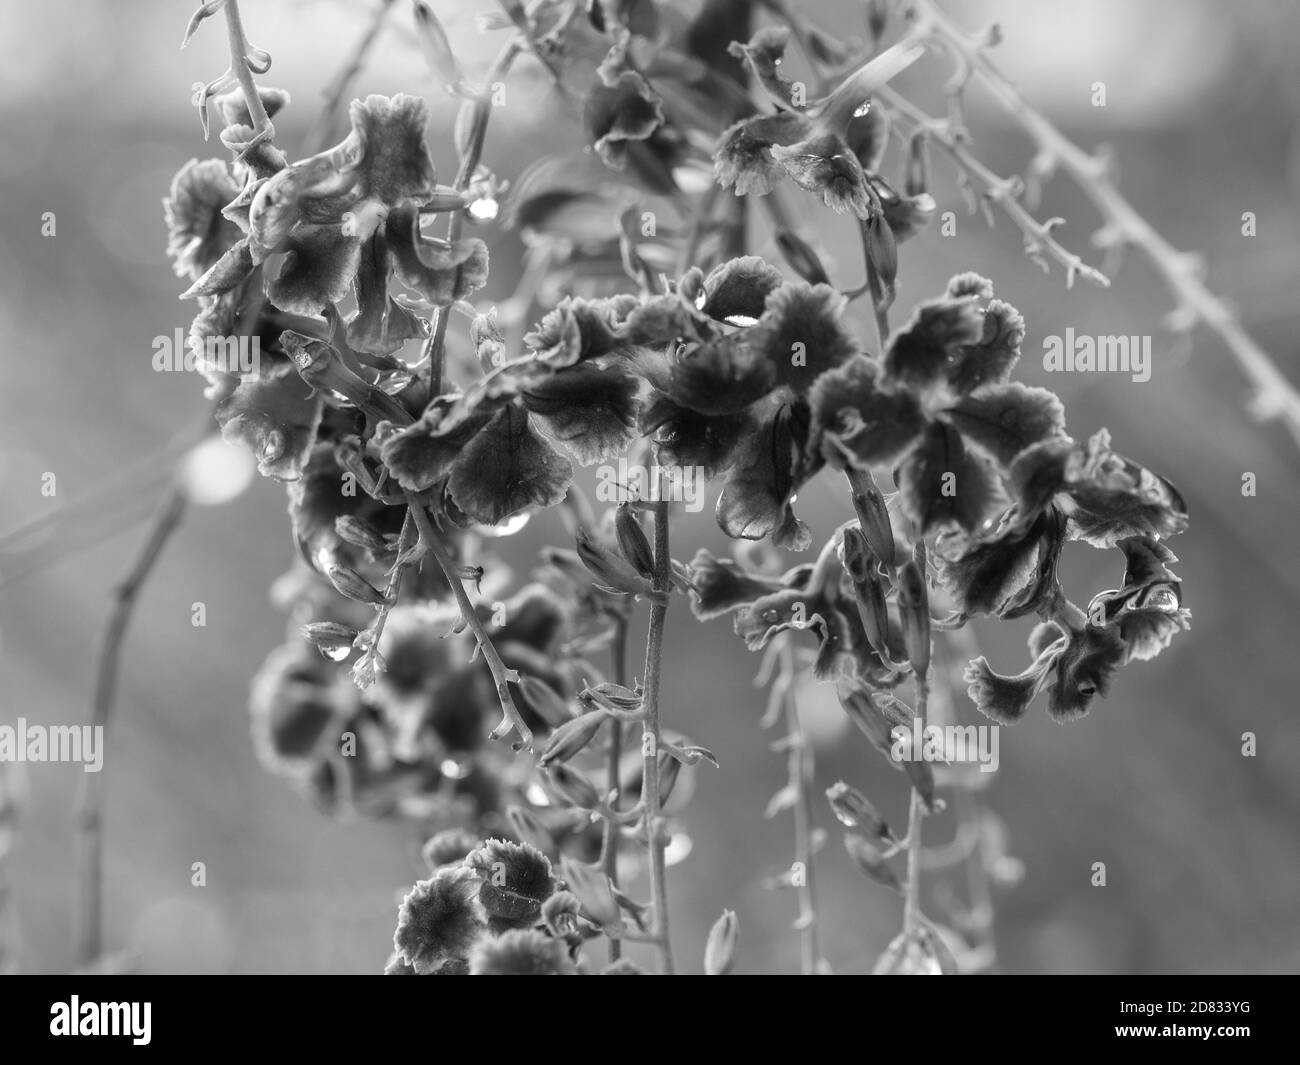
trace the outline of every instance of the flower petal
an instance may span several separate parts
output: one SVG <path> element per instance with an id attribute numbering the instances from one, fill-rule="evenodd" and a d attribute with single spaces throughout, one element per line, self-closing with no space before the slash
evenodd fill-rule
<path id="1" fill-rule="evenodd" d="M 549 507 L 561 501 L 573 478 L 573 468 L 569 461 L 558 454 L 531 427 L 527 411 L 512 404 L 498 412 L 483 430 L 468 442 L 453 465 L 448 485 L 452 500 L 465 514 L 482 523 L 493 525 L 529 506 Z"/>
<path id="2" fill-rule="evenodd" d="M 843 324 L 848 301 L 829 285 L 811 285 L 801 281 L 787 284 L 773 291 L 767 298 L 762 319 L 746 333 L 747 344 L 772 367 L 777 380 L 800 394 L 807 394 L 822 373 L 846 362 L 860 352 L 860 346 Z"/>
<path id="3" fill-rule="evenodd" d="M 714 178 L 724 188 L 733 188 L 736 196 L 769 194 L 786 173 L 785 166 L 773 156 L 772 149 L 776 146 L 789 144 L 806 139 L 812 128 L 808 119 L 791 111 L 772 115 L 743 119 L 724 131 L 714 150 Z"/>
<path id="4" fill-rule="evenodd" d="M 622 452 L 636 435 L 639 379 L 619 366 L 587 362 L 522 386 L 520 394 L 523 406 L 536 417 L 545 432 L 574 450 L 580 465 L 588 466 Z"/>
<path id="5" fill-rule="evenodd" d="M 853 214 L 864 220 L 871 216 L 873 200 L 861 163 L 843 139 L 833 133 L 823 133 L 790 145 L 775 145 L 769 149 L 772 156 L 800 187 L 820 195 L 824 204 L 839 214 Z"/>
<path id="6" fill-rule="evenodd" d="M 809 400 L 812 416 L 808 447 L 816 450 L 833 466 L 842 466 L 847 462 L 860 467 L 896 460 L 914 444 L 924 428 L 924 420 L 917 400 L 910 393 L 889 391 L 881 386 L 878 364 L 864 356 L 856 356 L 843 365 L 822 374 L 815 382 Z"/>
<path id="7" fill-rule="evenodd" d="M 664 118 L 661 101 L 645 79 L 635 71 L 625 70 L 609 85 L 598 83 L 591 89 L 584 106 L 584 121 L 594 149 L 606 165 L 615 170 L 622 170 L 626 168 L 628 142 L 646 140 L 663 124 Z"/>
<path id="8" fill-rule="evenodd" d="M 1012 369 L 1019 359 L 1021 346 L 1025 333 L 1024 319 L 1015 308 L 1000 300 L 992 300 L 984 311 L 982 337 L 975 343 L 963 346 L 958 349 L 948 370 L 948 379 L 953 388 L 960 393 L 967 393 L 983 385 L 1007 382 Z M 984 281 L 977 275 L 969 275 L 979 281 Z"/>
<path id="9" fill-rule="evenodd" d="M 759 256 L 745 256 L 721 263 L 708 274 L 703 283 L 704 302 L 701 308 L 704 314 L 720 321 L 740 316 L 757 320 L 763 315 L 768 297 L 785 282 L 780 272 Z"/>
<path id="10" fill-rule="evenodd" d="M 709 551 L 700 548 L 692 560 L 690 567 L 692 581 L 691 604 L 693 613 L 701 620 L 712 619 L 781 590 L 785 585 L 780 579 L 751 572 L 732 559 L 717 558 Z"/>
<path id="11" fill-rule="evenodd" d="M 1103 429 L 1090 439 L 1086 448 L 1078 448 L 1070 455 L 1065 471 L 1065 489 L 1074 505 L 1069 511 L 1071 537 L 1084 540 L 1098 547 L 1107 547 L 1132 536 L 1168 537 L 1184 531 L 1188 522 L 1186 502 L 1172 483 L 1110 449 L 1108 432 Z"/>
<path id="12" fill-rule="evenodd" d="M 266 285 L 267 297 L 275 306 L 287 312 L 305 315 L 321 315 L 325 308 L 342 300 L 349 292 L 360 262 L 360 241 L 341 225 L 299 226 L 288 239 L 288 247 L 277 275 L 268 279 Z"/>
<path id="13" fill-rule="evenodd" d="M 223 216 L 222 209 L 238 195 L 239 187 L 227 163 L 219 159 L 199 160 L 191 159 L 174 176 L 168 196 L 163 201 L 164 215 L 168 230 L 167 254 L 177 275 L 195 281 L 211 268 L 241 236 L 239 228 Z"/>
<path id="14" fill-rule="evenodd" d="M 640 429 L 643 434 L 653 434 L 659 464 L 681 468 L 695 467 L 703 469 L 706 480 L 729 468 L 735 462 L 740 443 L 753 432 L 755 422 L 746 414 L 706 415 L 677 404 L 665 395 L 656 393 L 640 413 Z"/>
<path id="15" fill-rule="evenodd" d="M 916 448 L 907 455 L 900 468 L 899 484 L 903 506 L 907 513 L 925 532 L 936 526 L 955 523 L 970 532 L 978 527 L 1001 496 L 998 484 L 987 464 L 969 452 L 954 429 L 941 423 L 931 423 Z"/>
<path id="16" fill-rule="evenodd" d="M 1113 629 L 1089 625 L 1080 633 L 1073 633 L 1056 661 L 1049 696 L 1048 712 L 1056 720 L 1063 723 L 1086 715 L 1095 696 L 1106 696 L 1113 676 L 1125 659 L 1126 647 L 1121 635 Z"/>
<path id="17" fill-rule="evenodd" d="M 974 443 L 1006 467 L 1025 449 L 1052 437 L 1063 437 L 1065 433 L 1064 407 L 1054 393 L 1040 388 L 1031 388 L 1019 383 L 987 385 L 964 397 L 953 407 L 944 412 L 943 417 L 958 429 L 967 440 Z"/>
<path id="18" fill-rule="evenodd" d="M 323 401 L 292 368 L 285 367 L 275 376 L 243 380 L 235 391 L 217 407 L 216 416 L 226 440 L 247 445 L 257 459 L 260 474 L 284 481 L 299 481 L 312 449 L 322 414 Z"/>
<path id="19" fill-rule="evenodd" d="M 488 248 L 479 238 L 466 238 L 451 244 L 426 239 L 420 231 L 418 211 L 412 205 L 391 211 L 385 226 L 386 239 L 394 261 L 394 273 L 400 281 L 436 306 L 445 306 L 467 297 L 487 283 L 489 265 Z"/>
<path id="20" fill-rule="evenodd" d="M 978 342 L 983 332 L 983 311 L 972 297 L 945 297 L 920 303 L 904 326 L 891 336 L 886 349 L 884 367 L 887 378 L 914 387 L 926 387 L 940 380 L 947 372 L 952 359 L 965 347 Z"/>

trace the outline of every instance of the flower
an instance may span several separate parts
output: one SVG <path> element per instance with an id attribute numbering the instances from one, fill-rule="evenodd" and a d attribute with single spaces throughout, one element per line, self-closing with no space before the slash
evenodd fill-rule
<path id="1" fill-rule="evenodd" d="M 476 899 L 480 887 L 479 880 L 470 868 L 443 868 L 429 879 L 417 882 L 402 902 L 393 939 L 395 948 L 406 962 L 420 975 L 435 973 L 447 964 L 465 960 L 488 932 Z"/>
<path id="2" fill-rule="evenodd" d="M 217 159 L 204 160 L 190 159 L 174 176 L 168 196 L 163 200 L 164 214 L 168 230 L 167 254 L 177 275 L 195 281 L 214 265 L 241 236 L 239 228 L 222 214 L 222 209 L 238 194 L 239 188 L 229 164 Z"/>
<path id="3" fill-rule="evenodd" d="M 498 839 L 491 839 L 465 857 L 465 867 L 474 871 L 481 882 L 479 900 L 489 917 L 489 922 L 494 931 L 532 926 L 539 919 L 543 903 L 555 892 L 557 883 L 552 875 L 550 862 L 538 849 L 527 843 L 515 843 Z"/>
<path id="4" fill-rule="evenodd" d="M 1003 496 L 1000 478 L 1026 449 L 1049 442 L 1066 441 L 1063 408 L 1053 393 L 1008 381 L 1025 328 L 1016 310 L 997 300 L 981 306 L 991 295 L 991 285 L 975 275 L 957 275 L 942 298 L 921 303 L 906 324 L 890 338 L 881 362 L 860 355 L 820 377 L 814 387 L 808 445 L 813 455 L 840 466 L 847 464 L 865 468 L 884 461 L 896 464 L 904 509 L 923 531 L 952 524 L 973 532 Z"/>
<path id="5" fill-rule="evenodd" d="M 537 930 L 527 929 L 508 931 L 497 937 L 484 939 L 477 944 L 469 959 L 470 975 L 576 975 L 577 971 L 569 957 L 564 943 Z"/>

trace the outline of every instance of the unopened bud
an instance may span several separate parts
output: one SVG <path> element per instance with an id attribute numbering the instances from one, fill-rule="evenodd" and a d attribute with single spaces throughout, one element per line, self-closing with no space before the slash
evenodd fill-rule
<path id="1" fill-rule="evenodd" d="M 834 815 L 845 826 L 851 828 L 860 828 L 872 835 L 887 842 L 894 842 L 895 838 L 889 827 L 873 804 L 859 791 L 840 780 L 826 790 L 826 794 Z"/>
<path id="2" fill-rule="evenodd" d="M 344 624 L 333 622 L 314 622 L 303 625 L 300 631 L 304 637 L 326 656 L 332 658 L 340 652 L 344 652 L 341 657 L 346 657 L 358 635 L 358 631 Z"/>
<path id="3" fill-rule="evenodd" d="M 386 552 L 391 549 L 391 545 L 379 531 L 366 521 L 350 515 L 345 515 L 335 518 L 335 532 L 344 541 L 377 554 Z"/>
<path id="4" fill-rule="evenodd" d="M 724 910 L 721 916 L 711 928 L 706 945 L 704 965 L 706 975 L 728 975 L 733 967 L 738 937 L 738 922 L 734 911 Z"/>
<path id="5" fill-rule="evenodd" d="M 876 571 L 875 559 L 861 529 L 845 528 L 843 539 L 843 560 L 845 569 L 853 583 L 860 616 L 869 644 L 883 658 L 888 660 L 888 611 L 884 587 Z"/>
<path id="6" fill-rule="evenodd" d="M 781 229 L 776 233 L 775 238 L 778 248 L 792 269 L 810 284 L 829 284 L 830 280 L 818 256 L 811 246 L 793 231 L 788 229 Z"/>
<path id="7" fill-rule="evenodd" d="M 583 564 L 599 581 L 598 587 L 619 594 L 633 595 L 649 593 L 652 589 L 651 582 L 640 575 L 622 558 L 599 543 L 583 528 L 577 531 L 576 542 L 578 555 Z"/>
<path id="8" fill-rule="evenodd" d="M 867 483 L 860 485 L 855 482 L 853 500 L 862 533 L 866 538 L 873 554 L 892 570 L 896 563 L 896 547 L 891 521 L 882 495 L 868 472 L 863 471 L 862 480 Z"/>
<path id="9" fill-rule="evenodd" d="M 441 82 L 441 87 L 450 95 L 457 95 L 464 86 L 464 74 L 454 54 L 445 31 L 429 5 L 422 0 L 414 0 L 414 20 L 418 44 L 436 78 Z"/>
<path id="10" fill-rule="evenodd" d="M 531 675 L 523 674 L 518 685 L 525 699 L 534 711 L 553 729 L 557 729 L 574 718 L 574 713 L 569 701 L 560 696 L 549 684 Z"/>
<path id="11" fill-rule="evenodd" d="M 929 667 L 931 650 L 928 596 L 924 577 L 915 560 L 910 560 L 899 570 L 898 604 L 905 645 L 909 661 L 918 676 L 924 676 Z"/>
<path id="12" fill-rule="evenodd" d="M 586 810 L 595 809 L 600 803 L 600 796 L 591 780 L 584 774 L 560 761 L 547 767 L 546 772 L 551 785 L 557 794 L 571 805 Z"/>
<path id="13" fill-rule="evenodd" d="M 919 130 L 909 139 L 904 166 L 904 190 L 907 197 L 912 198 L 928 192 L 930 183 L 928 143 L 928 134 L 923 130 Z"/>
<path id="14" fill-rule="evenodd" d="M 555 762 L 565 762 L 585 748 L 595 736 L 608 716 L 602 710 L 593 710 L 566 722 L 556 729 L 551 735 L 546 746 L 538 760 L 538 765 L 544 768 Z"/>
<path id="15" fill-rule="evenodd" d="M 385 595 L 364 579 L 361 575 L 351 568 L 336 563 L 326 566 L 326 576 L 338 592 L 349 599 L 378 606 L 388 604 L 389 601 Z"/>
<path id="16" fill-rule="evenodd" d="M 897 244 L 892 229 L 883 213 L 876 213 L 866 224 L 866 253 L 885 290 L 892 290 L 897 276 L 898 264 Z"/>
<path id="17" fill-rule="evenodd" d="M 871 879 L 901 894 L 902 888 L 897 876 L 889 866 L 879 850 L 860 836 L 850 834 L 845 836 L 845 848 L 861 871 Z"/>
<path id="18" fill-rule="evenodd" d="M 648 580 L 654 581 L 655 573 L 654 555 L 649 542 L 632 506 L 628 503 L 622 503 L 616 508 L 615 528 L 619 549 L 623 557 L 639 575 Z"/>
<path id="19" fill-rule="evenodd" d="M 603 872 L 584 863 L 574 861 L 566 856 L 561 859 L 561 871 L 568 888 L 580 900 L 584 914 L 604 929 L 607 935 L 618 935 L 622 929 L 622 915 L 609 879 Z"/>

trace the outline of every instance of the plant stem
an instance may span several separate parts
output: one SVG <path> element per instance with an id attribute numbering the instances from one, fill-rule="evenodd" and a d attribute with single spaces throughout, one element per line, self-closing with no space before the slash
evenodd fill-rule
<path id="1" fill-rule="evenodd" d="M 489 733 L 493 740 L 502 739 L 513 726 L 521 740 L 514 748 L 532 750 L 533 735 L 514 703 L 508 685 L 519 681 L 519 675 L 503 662 L 465 589 L 455 564 L 448 554 L 422 504 L 413 497 L 408 499 L 410 510 L 414 517 L 423 544 L 436 559 L 454 594 L 464 620 L 475 636 L 480 650 L 491 672 L 504 719 Z"/>
<path id="2" fill-rule="evenodd" d="M 789 679 L 784 690 L 784 697 L 788 742 L 788 768 L 790 781 L 795 784 L 797 797 L 793 811 L 796 860 L 802 867 L 804 877 L 797 887 L 800 911 L 798 922 L 801 944 L 801 974 L 816 975 L 821 960 L 814 869 L 813 835 L 816 827 L 811 797 L 814 775 L 814 759 L 800 720 L 795 685 L 795 664 L 793 650 L 788 639 L 783 641 L 780 653 L 782 673 Z"/>
<path id="3" fill-rule="evenodd" d="M 642 739 L 643 769 L 642 797 L 644 804 L 650 874 L 651 902 L 661 975 L 672 975 L 674 971 L 670 934 L 665 861 L 665 842 L 662 836 L 660 782 L 658 758 L 660 745 L 660 685 L 664 630 L 671 586 L 671 561 L 669 551 L 668 504 L 664 499 L 653 503 L 655 566 L 653 588 L 657 594 L 652 604 L 645 663 L 643 735 Z"/>
<path id="4" fill-rule="evenodd" d="M 622 752 L 622 722 L 612 714 L 609 718 L 609 730 L 607 764 L 607 802 L 612 809 L 617 810 L 621 795 L 619 775 Z M 614 636 L 611 648 L 613 679 L 616 684 L 626 686 L 628 679 L 627 663 L 628 621 L 622 613 L 614 621 Z M 620 827 L 613 818 L 605 820 L 602 843 L 602 864 L 606 875 L 616 888 L 618 883 L 618 846 Z M 609 938 L 609 961 L 618 961 L 621 956 L 621 941 L 617 938 Z"/>
<path id="5" fill-rule="evenodd" d="M 148 535 L 132 565 L 114 591 L 114 604 L 104 629 L 96 666 L 96 679 L 89 725 L 102 729 L 101 748 L 112 716 L 122 647 L 139 593 L 181 520 L 188 502 L 183 485 L 177 481 L 170 489 L 153 519 Z M 81 858 L 81 919 L 77 955 L 83 965 L 93 962 L 102 952 L 103 886 L 103 822 L 108 763 L 99 772 L 84 774 L 77 809 L 77 817 Z"/>
<path id="6" fill-rule="evenodd" d="M 919 791 L 912 788 L 910 799 L 907 840 L 908 844 L 903 929 L 905 935 L 912 933 L 919 927 L 920 915 L 920 883 L 922 848 L 922 828 L 923 800 Z M 924 730 L 928 698 L 928 677 L 917 673 L 915 678 L 916 690 L 916 715 L 922 730 Z"/>
<path id="7" fill-rule="evenodd" d="M 498 55 L 488 73 L 484 91 L 474 98 L 464 102 L 462 108 L 473 112 L 465 153 L 460 160 L 453 187 L 458 191 L 464 191 L 468 187 L 479 164 L 492 108 L 492 86 L 506 75 L 522 48 L 518 39 L 513 36 Z M 445 379 L 445 339 L 450 317 L 450 307 L 441 307 L 436 310 L 433 330 L 424 350 L 422 361 L 428 361 L 433 397 L 441 394 Z M 453 245 L 460 239 L 463 223 L 462 211 L 452 211 L 448 224 L 446 240 Z"/>
<path id="8" fill-rule="evenodd" d="M 334 135 L 336 118 L 344 97 L 363 69 L 368 56 L 379 36 L 395 0 L 380 0 L 372 15 L 368 27 L 355 44 L 348 58 L 325 91 L 325 103 L 304 143 L 304 155 L 313 155 L 325 148 Z"/>

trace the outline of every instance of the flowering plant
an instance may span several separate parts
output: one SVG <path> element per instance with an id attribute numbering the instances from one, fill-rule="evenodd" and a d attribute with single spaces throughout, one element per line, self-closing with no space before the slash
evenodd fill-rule
<path id="1" fill-rule="evenodd" d="M 345 136 L 295 158 L 277 140 L 274 123 L 289 95 L 255 83 L 271 59 L 246 42 L 236 0 L 207 0 L 188 30 L 224 14 L 232 43 L 231 70 L 195 93 L 205 129 L 215 109 L 229 157 L 190 161 L 165 198 L 169 258 L 195 310 L 189 339 L 223 436 L 250 448 L 263 475 L 284 483 L 297 560 L 274 594 L 292 624 L 252 681 L 253 738 L 264 763 L 331 813 L 407 818 L 422 829 L 427 872 L 400 904 L 389 974 L 638 973 L 623 945 L 650 944 L 658 972 L 674 971 L 665 861 L 695 773 L 717 766 L 705 717 L 686 723 L 660 698 L 665 620 L 679 602 L 704 623 L 727 615 L 772 684 L 767 725 L 785 716 L 791 778 L 767 812 L 795 812 L 804 972 L 823 972 L 811 875 L 816 846 L 809 757 L 794 699 L 794 676 L 806 666 L 910 785 L 907 829 L 896 833 L 861 790 L 841 781 L 826 792 L 851 857 L 869 878 L 904 895 L 902 930 L 875 967 L 881 974 L 974 971 L 989 966 L 987 928 L 942 925 L 921 913 L 922 825 L 946 803 L 979 804 L 979 778 L 945 758 L 899 757 L 899 738 L 951 723 L 961 694 L 994 726 L 1015 725 L 1039 699 L 1060 723 L 1088 714 L 1128 663 L 1157 656 L 1189 622 L 1167 540 L 1188 527 L 1187 507 L 1174 484 L 1113 448 L 1105 428 L 1071 432 L 1058 397 L 1014 379 L 1025 321 L 979 272 L 961 272 L 891 327 L 889 318 L 937 205 L 928 183 L 931 143 L 953 154 L 976 203 L 1003 207 L 1035 258 L 1101 285 L 1106 278 L 1061 246 L 953 130 L 918 110 L 893 84 L 938 43 L 957 55 L 983 54 L 922 3 L 892 45 L 892 5 L 870 2 L 867 40 L 835 40 L 783 3 L 511 0 L 483 23 L 506 42 L 483 83 L 471 81 L 428 3 L 414 2 L 414 33 L 447 95 L 434 104 L 404 93 L 352 101 Z M 523 58 L 538 64 L 581 120 L 587 154 L 537 160 L 510 187 L 481 161 L 497 92 Z M 733 558 L 671 545 L 672 490 L 692 471 L 716 486 L 716 523 L 737 545 Z M 839 285 L 785 204 L 792 192 L 806 212 L 829 208 L 860 233 L 865 281 Z M 521 582 L 504 565 L 506 538 L 538 509 L 558 508 L 572 541 L 546 549 Z M 520 290 L 498 309 L 479 299 L 492 274 L 488 241 L 494 224 L 516 228 L 529 251 Z M 997 671 L 972 643 L 970 621 L 1035 616 L 1024 664 Z M 1058 566 L 1071 541 L 1114 553 L 1119 587 L 1072 600 Z M 655 473 L 604 512 L 583 491 L 584 470 L 619 460 Z M 818 530 L 796 514 L 797 494 L 817 477 L 843 484 L 843 521 Z M 455 100 L 455 177 L 440 181 L 425 140 L 431 108 Z M 729 910 L 695 951 L 710 974 L 732 970 L 739 929 Z M 210 357 L 230 337 L 256 338 L 263 356 L 251 372 Z M 780 261 L 746 253 L 747 223 L 761 211 Z M 643 667 L 630 663 L 640 602 L 650 605 Z M 813 74 L 807 83 L 785 73 L 792 42 Z M 899 178 L 885 177 L 891 135 L 899 142 Z M 854 306 L 870 307 L 868 337 L 854 324 Z"/>

